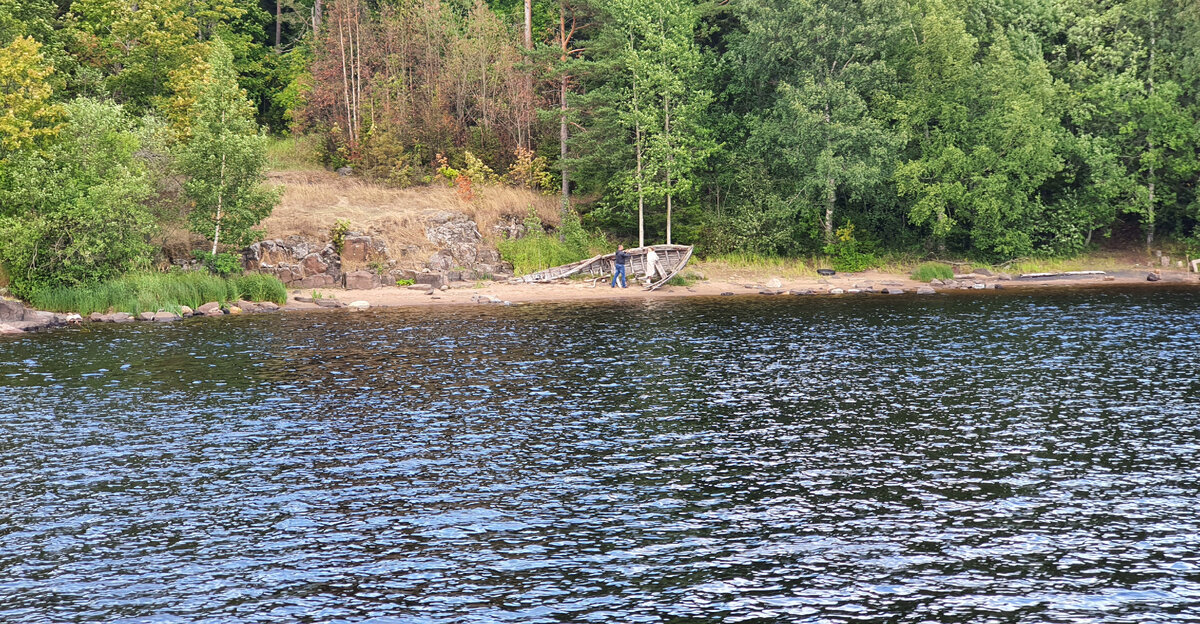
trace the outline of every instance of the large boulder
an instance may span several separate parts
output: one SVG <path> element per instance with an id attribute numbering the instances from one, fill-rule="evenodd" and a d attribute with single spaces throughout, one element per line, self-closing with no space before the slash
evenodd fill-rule
<path id="1" fill-rule="evenodd" d="M 386 243 L 381 239 L 356 233 L 352 233 L 343 240 L 343 247 L 341 255 L 343 262 L 364 263 L 390 259 Z"/>
<path id="2" fill-rule="evenodd" d="M 243 263 L 246 270 L 263 272 L 278 277 L 286 286 L 301 287 L 300 282 L 306 278 L 318 275 L 329 275 L 329 285 L 341 282 L 341 261 L 331 244 L 312 242 L 296 236 L 290 236 L 285 239 L 266 240 L 257 242 L 246 248 L 243 253 Z"/>
<path id="3" fill-rule="evenodd" d="M 427 265 L 430 270 L 436 272 L 446 271 L 457 265 L 452 252 L 447 249 L 442 249 L 436 253 L 428 260 Z"/>
<path id="4" fill-rule="evenodd" d="M 439 289 L 447 284 L 446 276 L 442 273 L 434 272 L 418 274 L 414 280 L 416 285 L 428 285 L 435 289 Z"/>
<path id="5" fill-rule="evenodd" d="M 435 211 L 426 214 L 427 225 L 425 229 L 426 237 L 429 241 L 441 248 L 440 255 L 443 251 L 448 253 L 456 265 L 465 267 L 473 265 L 478 261 L 479 248 L 482 242 L 482 237 L 475 222 L 462 213 L 446 211 Z"/>
<path id="6" fill-rule="evenodd" d="M 315 253 L 309 253 L 302 261 L 300 266 L 304 274 L 309 275 L 325 273 L 328 269 L 328 265 L 322 261 L 321 256 Z"/>
<path id="7" fill-rule="evenodd" d="M 345 274 L 345 288 L 351 290 L 363 290 L 377 288 L 380 284 L 379 276 L 370 271 L 360 270 L 350 272 Z"/>
<path id="8" fill-rule="evenodd" d="M 25 320 L 25 308 L 23 304 L 17 301 L 0 300 L 0 322 L 4 322 L 21 321 Z"/>
<path id="9" fill-rule="evenodd" d="M 325 288 L 334 286 L 335 282 L 334 277 L 327 273 L 322 274 L 307 276 L 291 285 L 298 288 Z"/>

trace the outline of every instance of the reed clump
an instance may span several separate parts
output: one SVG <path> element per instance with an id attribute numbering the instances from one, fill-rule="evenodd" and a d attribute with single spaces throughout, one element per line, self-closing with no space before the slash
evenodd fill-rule
<path id="1" fill-rule="evenodd" d="M 286 303 L 286 288 L 276 277 L 268 275 L 252 273 L 225 278 L 202 272 L 173 271 L 166 273 L 131 273 L 93 286 L 74 286 L 47 288 L 35 292 L 30 298 L 30 303 L 38 309 L 66 313 L 72 312 L 85 315 L 95 312 L 125 312 L 133 314 L 163 310 L 176 311 L 182 306 L 196 308 L 205 303 L 215 301 L 223 304 L 241 299 L 253 301 L 269 301 L 279 304 Z"/>
<path id="2" fill-rule="evenodd" d="M 954 274 L 953 269 L 949 266 L 945 264 L 936 262 L 926 262 L 919 265 L 912 271 L 911 276 L 913 280 L 923 282 L 928 282 L 934 279 L 945 280 L 953 278 Z"/>

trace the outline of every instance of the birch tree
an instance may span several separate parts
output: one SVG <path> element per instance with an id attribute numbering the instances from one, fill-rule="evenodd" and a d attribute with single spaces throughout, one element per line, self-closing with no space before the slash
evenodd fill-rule
<path id="1" fill-rule="evenodd" d="M 231 52 L 222 41 L 216 40 L 208 59 L 209 70 L 198 88 L 193 116 L 192 137 L 179 156 L 181 171 L 190 178 L 184 184 L 185 193 L 195 203 L 188 220 L 192 231 L 212 241 L 211 253 L 216 254 L 221 244 L 246 245 L 258 234 L 254 227 L 271 212 L 279 198 L 278 190 L 264 188 L 266 161 L 266 140 L 254 120 L 254 108 L 238 85 Z"/>

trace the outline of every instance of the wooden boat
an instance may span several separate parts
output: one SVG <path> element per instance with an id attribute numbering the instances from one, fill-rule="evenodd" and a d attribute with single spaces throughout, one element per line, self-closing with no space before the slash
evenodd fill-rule
<path id="1" fill-rule="evenodd" d="M 654 290 L 663 285 L 683 269 L 692 256 L 693 247 L 682 245 L 655 245 L 651 246 L 626 250 L 630 256 L 626 263 L 627 280 L 634 281 L 639 276 L 647 276 L 647 251 L 653 249 L 658 258 L 654 278 L 646 283 L 645 290 Z M 615 269 L 615 252 L 597 256 L 571 264 L 554 267 L 528 274 L 518 279 L 526 283 L 544 283 L 576 275 L 593 276 L 597 278 L 611 276 Z"/>

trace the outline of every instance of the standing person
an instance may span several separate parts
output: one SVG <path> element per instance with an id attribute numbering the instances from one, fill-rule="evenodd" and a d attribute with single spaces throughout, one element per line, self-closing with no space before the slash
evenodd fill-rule
<path id="1" fill-rule="evenodd" d="M 626 277 L 626 263 L 629 257 L 628 253 L 624 251 L 624 245 L 619 245 L 614 257 L 615 268 L 614 266 L 614 275 L 612 280 L 611 287 L 615 288 L 619 276 L 622 288 L 627 288 Z"/>
<path id="2" fill-rule="evenodd" d="M 656 274 L 662 274 L 665 278 L 665 273 L 662 272 L 658 263 L 659 259 L 656 253 L 652 247 L 646 249 L 645 263 L 646 267 L 645 271 L 647 279 L 651 282 L 654 281 Z"/>

